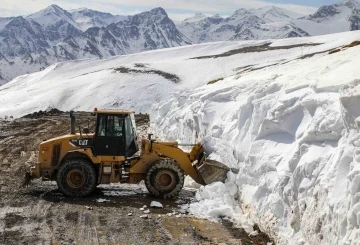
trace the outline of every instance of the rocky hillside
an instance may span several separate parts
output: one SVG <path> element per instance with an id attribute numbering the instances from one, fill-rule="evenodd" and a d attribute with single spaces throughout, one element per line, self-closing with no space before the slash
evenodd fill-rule
<path id="1" fill-rule="evenodd" d="M 39 71 L 52 64 L 61 61 L 89 58 L 101 58 L 162 48 L 181 46 L 192 43 L 185 36 L 178 31 L 175 25 L 162 8 L 158 8 L 132 16 L 117 16 L 89 10 L 80 10 L 69 12 L 56 5 L 52 5 L 48 8 L 26 17 L 0 18 L 0 85 L 19 75 Z"/>

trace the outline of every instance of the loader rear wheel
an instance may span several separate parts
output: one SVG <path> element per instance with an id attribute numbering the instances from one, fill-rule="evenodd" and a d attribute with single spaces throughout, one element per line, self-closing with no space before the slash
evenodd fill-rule
<path id="1" fill-rule="evenodd" d="M 172 198 L 178 195 L 182 188 L 184 184 L 184 173 L 180 166 L 172 159 L 164 159 L 155 163 L 148 171 L 146 177 L 145 183 L 148 190 L 152 195 L 156 197 L 167 198 Z"/>
<path id="2" fill-rule="evenodd" d="M 88 195 L 93 192 L 95 188 L 97 183 L 96 178 L 96 172 L 94 168 L 90 162 L 85 159 L 79 158 L 67 159 L 64 164 L 60 166 L 60 167 L 57 173 L 57 183 L 59 190 L 67 196 L 74 197 L 83 197 Z"/>

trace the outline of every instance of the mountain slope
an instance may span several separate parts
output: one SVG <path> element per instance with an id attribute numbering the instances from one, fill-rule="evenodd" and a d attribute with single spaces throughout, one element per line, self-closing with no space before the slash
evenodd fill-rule
<path id="1" fill-rule="evenodd" d="M 206 18 L 207 18 L 207 16 L 199 12 L 195 13 L 195 15 L 191 17 L 185 19 L 183 22 L 189 22 L 187 23 L 196 22 L 202 20 Z"/>
<path id="2" fill-rule="evenodd" d="M 191 43 L 188 39 L 177 30 L 175 25 L 169 18 L 163 8 L 157 8 L 150 11 L 138 14 L 131 17 L 127 20 L 114 24 L 109 25 L 107 29 L 112 35 L 120 41 L 120 45 L 124 47 L 128 47 L 128 53 L 138 52 L 148 50 L 152 50 L 160 48 L 167 48 L 185 45 Z"/>
<path id="3" fill-rule="evenodd" d="M 356 30 L 360 30 L 360 4 L 355 0 L 344 0 L 339 3 L 320 7 L 318 11 L 312 15 L 308 16 L 304 16 L 287 10 L 275 7 L 266 7 L 258 9 L 240 9 L 236 11 L 230 16 L 226 18 L 222 18 L 219 16 L 205 17 L 199 13 L 196 14 L 202 18 L 193 17 L 177 25 L 178 29 L 195 43 L 200 43 L 214 41 L 237 40 L 262 39 L 275 38 L 283 38 L 320 35 L 341 32 Z"/>
<path id="4" fill-rule="evenodd" d="M 192 18 L 188 19 L 177 25 L 177 28 L 185 35 L 190 38 L 193 43 L 200 43 L 212 41 L 239 40 L 277 38 L 281 38 L 305 36 L 309 36 L 309 34 L 297 27 L 291 24 L 291 21 L 302 16 L 299 14 L 275 7 L 265 7 L 258 9 L 240 9 L 236 11 L 230 16 L 226 18 L 223 18 L 219 16 L 205 17 L 199 13 Z M 197 18 L 197 16 L 201 16 L 201 18 Z"/>
<path id="5" fill-rule="evenodd" d="M 126 54 L 162 48 L 174 47 L 192 43 L 186 37 L 179 33 L 174 24 L 163 9 L 159 8 L 129 17 L 113 16 L 109 14 L 87 10 L 74 11 L 72 15 L 54 4 L 47 8 L 25 18 L 20 17 L 0 19 L 0 85 L 19 75 L 41 70 L 55 62 L 88 58 L 102 58 L 117 55 Z M 86 27 L 94 25 L 84 31 Z M 84 20 L 84 16 L 90 17 Z"/>
<path id="6" fill-rule="evenodd" d="M 105 13 L 85 8 L 81 8 L 83 9 L 79 9 L 68 11 L 72 14 L 71 15 L 74 20 L 78 25 L 82 31 L 86 31 L 88 29 L 92 27 L 98 27 L 100 28 L 105 27 L 113 23 L 117 23 L 120 21 L 126 20 L 130 17 L 128 16 L 112 15 L 113 14 Z"/>
<path id="7" fill-rule="evenodd" d="M 299 27 L 306 31 L 311 35 L 319 35 L 340 32 L 358 30 L 360 29 L 360 4 L 355 0 L 344 0 L 340 3 L 331 5 L 321 6 L 318 11 L 312 15 L 294 21 L 294 25 Z"/>
<path id="8" fill-rule="evenodd" d="M 349 38 L 342 40 L 337 40 L 342 34 L 318 37 L 300 38 L 285 40 L 222 42 L 187 46 L 163 50 L 153 51 L 121 56 L 100 60 L 95 59 L 73 61 L 58 63 L 40 72 L 21 76 L 0 87 L 0 115 L 11 114 L 15 116 L 22 115 L 35 110 L 43 110 L 49 107 L 56 107 L 63 110 L 75 109 L 90 110 L 93 106 L 104 107 L 116 107 L 121 104 L 134 110 L 149 111 L 154 100 L 159 101 L 173 92 L 183 89 L 193 89 L 219 78 L 236 74 L 263 67 L 272 66 L 294 60 L 303 55 L 310 55 L 317 52 L 322 52 L 346 44 L 351 40 L 355 40 L 359 33 L 354 31 L 354 34 L 348 33 Z M 143 102 L 138 100 L 134 94 L 148 90 L 144 89 L 137 90 L 133 85 L 138 83 L 145 87 L 154 87 L 149 96 L 156 99 L 148 99 Z M 33 103 L 29 101 L 20 101 L 24 94 L 34 99 Z M 107 30 L 103 28 L 98 31 L 105 37 Z M 79 98 L 84 98 L 88 102 L 83 104 Z M 107 89 L 107 84 L 113 85 L 112 89 Z M 11 108 L 9 104 L 17 104 Z M 160 80 L 161 86 L 157 85 Z M 105 92 L 106 96 L 101 97 Z M 145 107 L 142 103 L 147 103 Z M 34 91 L 29 93 L 25 91 Z M 115 89 L 117 85 L 119 89 Z"/>
<path id="9" fill-rule="evenodd" d="M 303 15 L 298 13 L 293 12 L 288 10 L 272 6 L 267 6 L 269 7 L 265 7 L 258 9 L 253 9 L 252 11 L 259 17 L 263 19 L 267 22 L 276 22 L 280 21 L 297 19 L 303 17 Z"/>

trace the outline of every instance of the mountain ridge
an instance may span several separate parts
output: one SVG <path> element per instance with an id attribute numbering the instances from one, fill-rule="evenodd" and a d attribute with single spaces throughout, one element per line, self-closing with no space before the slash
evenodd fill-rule
<path id="1" fill-rule="evenodd" d="M 0 18 L 0 85 L 5 83 L 20 75 L 41 70 L 54 63 L 77 59 L 99 58 L 101 59 L 113 56 L 140 52 L 162 48 L 166 48 L 215 41 L 227 41 L 257 39 L 275 39 L 319 35 L 360 29 L 360 4 L 354 0 L 344 0 L 339 3 L 320 7 L 316 13 L 306 16 L 280 8 L 272 6 L 256 9 L 239 9 L 226 18 L 219 15 L 208 16 L 199 12 L 177 24 L 171 20 L 164 9 L 160 7 L 131 16 L 115 15 L 85 8 L 67 11 L 56 5 L 52 5 L 31 15 L 5 18 Z"/>
<path id="2" fill-rule="evenodd" d="M 131 16 L 115 16 L 97 11 L 85 9 L 72 11 L 72 14 L 56 5 L 52 5 L 31 15 L 0 19 L 0 85 L 7 82 L 16 76 L 41 70 L 50 65 L 55 63 L 69 60 L 89 58 L 101 58 L 162 48 L 174 47 L 191 44 L 189 40 L 177 30 L 175 25 L 169 17 L 164 9 L 158 8 Z M 105 16 L 108 19 L 100 20 Z"/>
<path id="3" fill-rule="evenodd" d="M 187 21 L 185 20 L 177 25 L 178 29 L 188 37 L 194 43 L 199 43 L 215 41 L 232 40 L 267 39 L 274 39 L 329 34 L 339 32 L 356 30 L 360 30 L 360 4 L 355 0 L 344 0 L 335 4 L 321 6 L 314 14 L 306 16 L 280 8 L 272 6 L 255 9 L 246 9 L 242 8 L 237 10 L 229 17 L 221 18 L 223 17 L 215 18 L 211 17 L 203 18 L 197 21 Z M 188 18 L 193 20 L 193 17 Z"/>

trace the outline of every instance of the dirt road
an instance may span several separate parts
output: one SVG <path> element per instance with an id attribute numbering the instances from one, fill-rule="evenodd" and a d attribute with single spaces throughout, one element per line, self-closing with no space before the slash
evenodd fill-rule
<path id="1" fill-rule="evenodd" d="M 39 118 L 25 118 L 8 121 L 0 120 L 0 244 L 166 244 L 266 244 L 270 240 L 263 234 L 251 238 L 244 230 L 235 228 L 228 221 L 214 222 L 198 219 L 183 212 L 178 206 L 193 201 L 194 190 L 184 189 L 178 198 L 173 200 L 162 200 L 156 199 L 149 195 L 144 186 L 140 185 L 99 185 L 94 194 L 86 198 L 78 199 L 64 197 L 58 190 L 55 182 L 43 182 L 39 180 L 33 181 L 30 187 L 23 189 L 18 188 L 25 170 L 31 162 L 36 161 L 38 146 L 42 140 L 67 133 L 69 129 L 69 120 L 68 115 L 60 114 L 51 116 L 35 115 Z M 162 203 L 165 208 L 149 208 L 150 202 L 155 200 Z M 80 125 L 87 125 L 88 114 L 84 114 L 76 121 Z M 138 125 L 143 134 L 146 128 L 146 120 L 139 120 Z M 146 214 L 141 209 L 146 205 L 144 209 L 150 211 L 146 218 L 140 217 Z"/>

